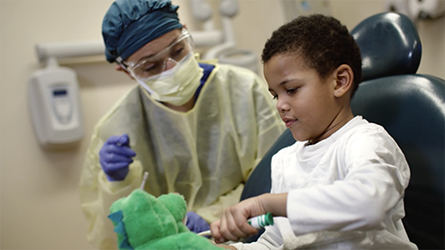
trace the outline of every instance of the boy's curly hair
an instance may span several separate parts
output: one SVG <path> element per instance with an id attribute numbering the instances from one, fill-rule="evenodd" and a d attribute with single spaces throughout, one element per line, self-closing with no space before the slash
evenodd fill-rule
<path id="1" fill-rule="evenodd" d="M 300 16 L 277 29 L 267 41 L 263 50 L 261 59 L 264 64 L 268 62 L 273 56 L 283 54 L 294 54 L 302 57 L 308 67 L 316 70 L 322 79 L 324 79 L 339 66 L 343 64 L 349 65 L 352 69 L 354 76 L 354 83 L 352 95 L 357 89 L 362 77 L 360 49 L 354 39 L 350 34 L 347 28 L 336 19 L 332 17 L 319 14 L 314 14 L 306 16 Z"/>

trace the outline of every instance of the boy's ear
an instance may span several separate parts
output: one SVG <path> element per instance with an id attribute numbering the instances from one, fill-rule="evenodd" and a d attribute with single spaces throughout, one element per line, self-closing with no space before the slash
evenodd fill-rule
<path id="1" fill-rule="evenodd" d="M 350 66 L 345 64 L 341 64 L 334 72 L 335 76 L 335 78 L 334 97 L 340 97 L 342 96 L 350 90 L 353 84 L 354 77 L 353 72 Z"/>

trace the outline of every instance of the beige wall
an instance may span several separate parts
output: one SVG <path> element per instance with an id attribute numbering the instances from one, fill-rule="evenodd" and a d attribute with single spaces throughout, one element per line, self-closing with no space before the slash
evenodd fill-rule
<path id="1" fill-rule="evenodd" d="M 76 148 L 65 150 L 49 150 L 41 148 L 36 141 L 29 114 L 27 94 L 27 81 L 32 72 L 41 67 L 38 62 L 34 49 L 36 43 L 64 41 L 80 41 L 101 39 L 100 30 L 101 20 L 112 0 L 0 0 L 0 170 L 1 210 L 0 249 L 85 249 L 92 248 L 85 240 L 86 223 L 79 206 L 78 183 L 84 154 L 87 148 L 93 127 L 98 120 L 122 94 L 134 85 L 126 76 L 117 73 L 102 57 L 82 63 L 62 62 L 64 66 L 72 68 L 77 72 L 86 130 L 84 138 Z M 240 14 L 234 19 L 235 31 L 239 47 L 245 49 L 252 49 L 259 55 L 265 41 L 276 28 L 285 21 L 284 12 L 279 0 L 240 0 Z M 424 46 L 424 54 L 419 72 L 433 74 L 444 78 L 444 18 L 434 23 L 420 23 L 419 28 Z M 332 13 L 350 28 L 367 16 L 380 12 L 383 8 L 382 1 L 370 0 L 347 0 L 331 2 Z M 174 3 L 181 5 L 180 12 L 181 21 L 188 24 L 191 31 L 197 25 L 190 17 L 187 0 L 173 0 Z"/>

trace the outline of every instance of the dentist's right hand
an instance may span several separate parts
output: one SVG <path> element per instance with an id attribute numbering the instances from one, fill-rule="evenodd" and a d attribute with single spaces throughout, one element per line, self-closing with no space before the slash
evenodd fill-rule
<path id="1" fill-rule="evenodd" d="M 111 136 L 104 144 L 99 152 L 100 163 L 102 168 L 106 175 L 109 181 L 120 181 L 124 180 L 127 175 L 129 171 L 129 166 L 133 161 L 133 157 L 137 155 L 130 147 L 130 140 L 128 134 L 124 134 L 121 136 Z"/>

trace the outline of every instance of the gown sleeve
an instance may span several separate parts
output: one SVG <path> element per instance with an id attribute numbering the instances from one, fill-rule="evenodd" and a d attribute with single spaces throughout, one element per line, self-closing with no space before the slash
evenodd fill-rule
<path id="1" fill-rule="evenodd" d="M 87 240 L 96 247 L 100 249 L 117 249 L 117 239 L 113 224 L 107 216 L 109 215 L 109 209 L 113 202 L 123 197 L 127 196 L 135 189 L 139 188 L 142 180 L 142 167 L 139 161 L 134 161 L 130 166 L 130 170 L 125 180 L 117 182 L 109 182 L 100 166 L 98 153 L 104 142 L 98 135 L 99 125 L 94 130 L 90 146 L 86 153 L 86 157 L 82 171 L 79 185 L 81 208 L 87 220 L 88 225 L 87 230 Z"/>

